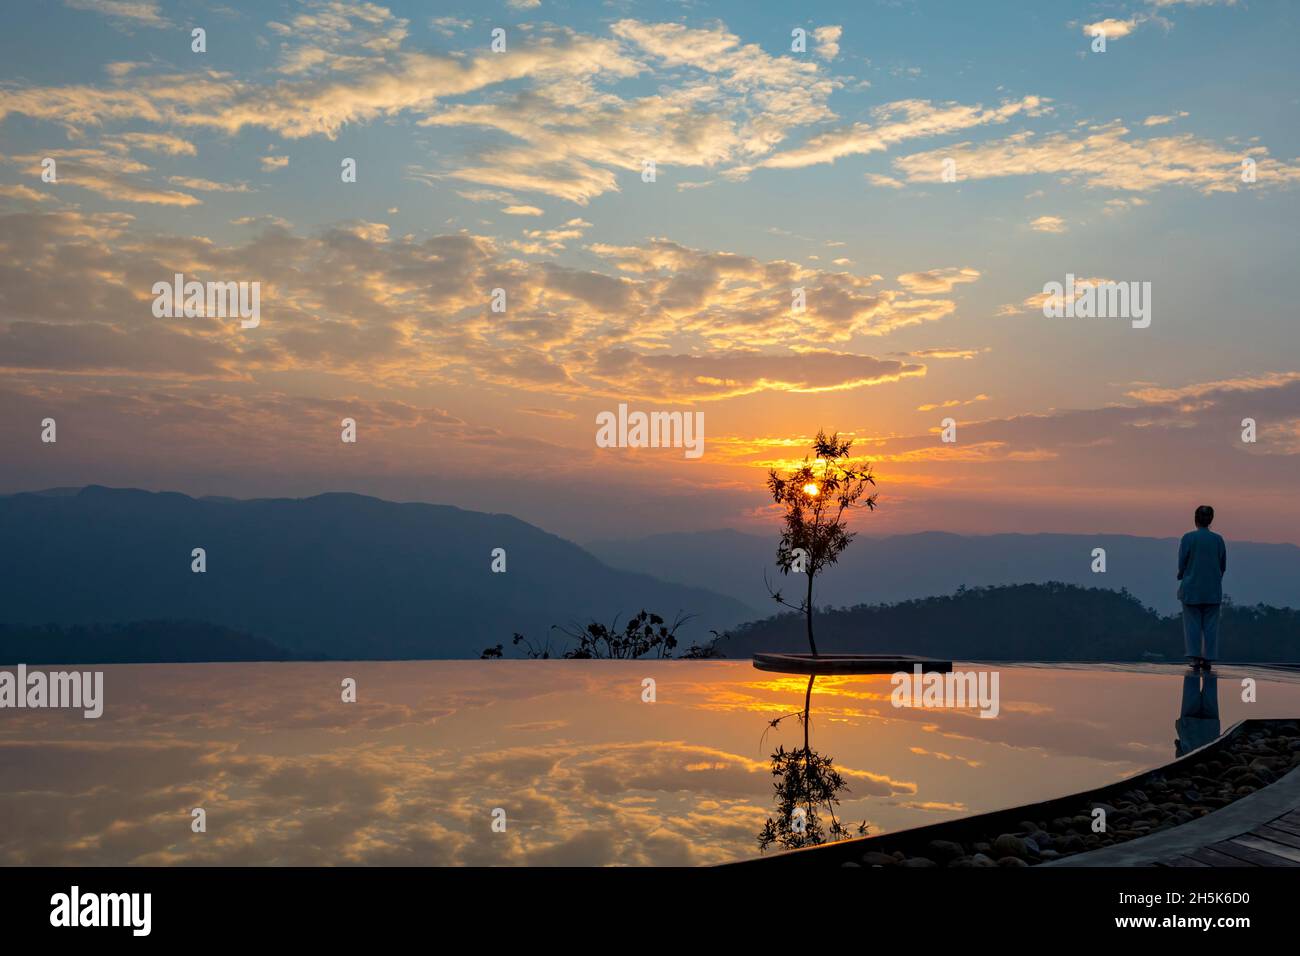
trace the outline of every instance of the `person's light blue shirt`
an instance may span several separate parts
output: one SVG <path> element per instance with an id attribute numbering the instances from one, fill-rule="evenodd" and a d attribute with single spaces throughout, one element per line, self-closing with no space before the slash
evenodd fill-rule
<path id="1" fill-rule="evenodd" d="M 1226 570 L 1226 545 L 1222 537 L 1206 528 L 1198 528 L 1183 535 L 1180 543 L 1178 563 L 1178 578 L 1181 582 L 1178 593 L 1180 601 L 1185 604 L 1222 604 L 1222 577 Z"/>

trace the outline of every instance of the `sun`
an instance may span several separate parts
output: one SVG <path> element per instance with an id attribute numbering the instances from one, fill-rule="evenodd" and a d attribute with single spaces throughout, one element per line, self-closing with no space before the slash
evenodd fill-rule
<path id="1" fill-rule="evenodd" d="M 811 497 L 814 497 L 818 495 L 820 490 L 818 486 L 814 483 L 809 483 L 802 487 L 803 492 Z"/>

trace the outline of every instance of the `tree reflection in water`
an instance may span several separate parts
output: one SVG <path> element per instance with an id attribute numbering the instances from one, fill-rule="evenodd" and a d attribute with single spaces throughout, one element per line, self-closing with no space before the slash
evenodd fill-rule
<path id="1" fill-rule="evenodd" d="M 809 675 L 803 709 L 775 718 L 769 722 L 769 730 L 778 728 L 782 721 L 795 716 L 803 728 L 803 747 L 789 750 L 780 744 L 771 756 L 777 814 L 766 821 L 757 838 L 761 852 L 774 845 L 784 849 L 796 849 L 843 839 L 867 832 L 867 824 L 863 820 L 852 831 L 836 817 L 835 808 L 840 804 L 840 793 L 848 793 L 850 789 L 840 773 L 834 767 L 832 758 L 818 753 L 810 747 L 811 697 L 816 675 Z"/>

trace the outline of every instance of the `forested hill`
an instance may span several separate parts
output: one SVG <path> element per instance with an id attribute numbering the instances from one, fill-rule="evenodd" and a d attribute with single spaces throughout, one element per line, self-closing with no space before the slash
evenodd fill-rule
<path id="1" fill-rule="evenodd" d="M 819 652 L 900 653 L 968 660 L 1126 661 L 1183 660 L 1182 627 L 1179 615 L 1162 616 L 1126 592 L 1051 583 L 960 589 L 954 594 L 894 603 L 819 610 L 813 620 Z M 1256 606 L 1225 605 L 1220 626 L 1222 659 L 1229 661 L 1300 662 L 1300 610 Z M 738 627 L 714 643 L 726 658 L 746 657 L 761 651 L 807 651 L 804 617 L 790 612 Z"/>

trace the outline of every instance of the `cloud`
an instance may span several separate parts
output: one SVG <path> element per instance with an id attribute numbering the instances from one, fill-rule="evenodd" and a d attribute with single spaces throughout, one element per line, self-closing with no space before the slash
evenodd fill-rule
<path id="1" fill-rule="evenodd" d="M 257 234 L 236 243 L 135 231 L 127 217 L 70 212 L 0 214 L 0 244 L 11 251 L 0 273 L 8 293 L 0 304 L 0 323 L 8 323 L 13 367 L 255 382 L 276 371 L 328 372 L 370 387 L 484 382 L 571 396 L 652 396 L 706 401 L 768 391 L 808 392 L 862 388 L 924 374 L 925 365 L 903 358 L 876 358 L 860 347 L 867 338 L 943 319 L 956 309 L 945 293 L 978 277 L 976 270 L 955 268 L 905 274 L 898 290 L 879 287 L 879 277 L 692 248 L 663 238 L 629 246 L 589 245 L 585 251 L 599 267 L 586 270 L 546 260 L 581 237 L 589 224 L 576 218 L 554 228 L 525 230 L 520 240 L 498 241 L 466 232 L 423 239 L 393 235 L 386 223 L 343 221 L 304 237 L 274 217 L 239 217 L 235 223 L 257 227 Z M 158 320 L 152 316 L 152 285 L 179 272 L 199 281 L 259 282 L 262 320 L 256 331 L 240 329 L 237 319 Z M 507 292 L 507 312 L 490 312 L 491 289 Z M 62 356 L 50 352 L 59 335 L 77 345 Z M 803 289 L 804 308 L 793 309 L 792 289 Z M 519 251 L 542 259 L 530 262 L 511 255 Z"/>
<path id="2" fill-rule="evenodd" d="M 529 407 L 522 407 L 518 409 L 519 412 L 538 417 L 562 420 L 571 420 L 576 417 L 574 413 L 566 410 L 531 406 Z"/>
<path id="3" fill-rule="evenodd" d="M 1300 381 L 1300 372 L 1271 372 L 1262 374 L 1175 387 L 1145 386 L 1128 391 L 1126 395 L 1150 403 L 1177 403 L 1189 398 L 1202 398 L 1216 393 L 1237 392 L 1256 392 L 1276 389 Z"/>
<path id="4" fill-rule="evenodd" d="M 135 70 L 148 66 L 148 63 L 141 61 L 117 61 L 107 63 L 104 67 L 105 72 L 113 79 L 120 79 L 128 75 Z"/>
<path id="5" fill-rule="evenodd" d="M 865 173 L 865 178 L 873 185 L 884 188 L 897 189 L 901 189 L 906 188 L 906 183 L 896 178 L 885 175 L 874 173 Z"/>
<path id="6" fill-rule="evenodd" d="M 329 74 L 344 74 L 366 69 L 374 57 L 396 53 L 408 34 L 409 20 L 395 16 L 386 8 L 370 3 L 351 4 L 336 0 L 308 0 L 287 24 L 273 21 L 267 24 L 269 31 L 283 37 L 277 71 L 288 76 L 321 76 Z"/>
<path id="7" fill-rule="evenodd" d="M 990 349 L 985 348 L 967 349 L 944 347 L 931 347 L 912 351 L 907 354 L 919 358 L 931 358 L 944 359 L 955 358 L 969 360 Z"/>
<path id="8" fill-rule="evenodd" d="M 111 151 L 88 148 L 47 150 L 42 153 L 2 157 L 27 168 L 27 173 L 38 178 L 42 171 L 41 163 L 48 156 L 56 161 L 57 181 L 49 188 L 58 189 L 69 185 L 91 191 L 117 201 L 181 207 L 200 205 L 202 201 L 187 193 L 156 188 L 147 182 L 147 175 L 152 170 L 148 165 Z"/>
<path id="9" fill-rule="evenodd" d="M 16 113 L 65 125 L 73 133 L 133 120 L 169 128 L 169 135 L 202 128 L 233 135 L 247 128 L 266 129 L 288 139 L 316 136 L 335 138 L 343 127 L 409 114 L 424 126 L 487 128 L 500 134 L 500 144 L 445 161 L 444 174 L 484 186 L 544 193 L 580 204 L 618 188 L 617 173 L 639 171 L 643 159 L 654 159 L 659 167 L 724 167 L 765 155 L 782 143 L 793 129 L 833 118 L 826 102 L 838 83 L 814 60 L 772 56 L 721 27 L 698 28 L 621 19 L 599 37 L 548 24 L 512 34 L 508 56 L 489 52 L 449 55 L 406 49 L 407 22 L 372 4 L 310 3 L 286 23 L 270 22 L 266 30 L 281 42 L 274 67 L 233 75 L 212 71 L 145 75 L 132 68 L 116 71 L 113 85 L 20 86 L 6 92 L 0 116 Z M 657 85 L 653 95 L 633 96 L 618 84 L 639 75 Z M 821 28 L 824 53 L 834 46 L 835 28 Z"/>
<path id="10" fill-rule="evenodd" d="M 196 111 L 213 107 L 238 95 L 245 88 L 224 74 L 209 71 L 129 77 L 129 85 L 105 88 L 88 85 L 42 86 L 21 85 L 6 89 L 6 95 L 0 99 L 0 120 L 16 113 L 65 126 L 74 137 L 82 135 L 84 129 L 137 120 L 155 124 L 205 125 L 195 121 Z"/>
<path id="11" fill-rule="evenodd" d="M 639 355 L 620 348 L 602 352 L 588 374 L 607 383 L 611 394 L 625 393 L 650 398 L 696 401 L 727 398 L 773 390 L 797 393 L 810 393 L 857 389 L 896 381 L 926 373 L 924 365 L 825 350 L 811 350 L 784 355 L 738 352 L 703 355 Z"/>
<path id="12" fill-rule="evenodd" d="M 430 19 L 431 28 L 435 29 L 444 36 L 453 37 L 457 32 L 465 30 L 472 26 L 472 21 L 468 19 L 458 18 L 451 16 L 443 16 Z"/>
<path id="13" fill-rule="evenodd" d="M 977 281 L 980 277 L 980 272 L 972 268 L 952 268 L 934 269 L 928 271 L 903 274 L 898 277 L 899 284 L 909 291 L 926 294 L 944 294 L 950 292 L 958 285 Z"/>
<path id="14" fill-rule="evenodd" d="M 503 204 L 500 212 L 507 215 L 538 216 L 545 212 L 539 207 L 522 203 L 511 194 L 500 190 L 484 189 L 464 189 L 456 191 L 457 195 L 472 202 L 490 202 Z M 407 171 L 413 179 L 431 185 L 437 180 L 438 176 L 420 168 L 412 168 Z"/>
<path id="15" fill-rule="evenodd" d="M 968 491 L 982 496 L 997 487 L 1048 507 L 1061 521 L 1060 497 L 1077 487 L 1077 475 L 1101 459 L 1125 473 L 1123 487 L 1114 486 L 1105 508 L 1113 515 L 1117 508 L 1134 517 L 1153 509 L 1163 514 L 1171 499 L 1232 499 L 1243 523 L 1258 513 L 1295 528 L 1300 512 L 1291 501 L 1295 460 L 1300 451 L 1300 372 L 1286 371 L 1175 386 L 1144 385 L 1127 392 L 1138 402 L 962 422 L 958 447 L 940 444 L 932 434 L 884 439 L 873 443 L 878 475 L 888 475 L 904 464 L 914 471 L 913 480 L 959 461 L 966 464 L 962 480 Z M 1259 440 L 1253 445 L 1239 441 L 1244 416 L 1259 421 Z M 1196 465 L 1215 446 L 1221 449 L 1211 474 Z M 1257 518 L 1254 534 L 1267 534 L 1267 524 Z"/>
<path id="16" fill-rule="evenodd" d="M 197 150 L 193 143 L 178 136 L 164 133 L 127 132 L 103 138 L 103 144 L 111 148 L 119 148 L 124 151 L 131 148 L 135 148 L 171 156 L 197 156 Z"/>
<path id="17" fill-rule="evenodd" d="M 1125 20 L 1109 18 L 1082 25 L 1082 33 L 1091 38 L 1101 35 L 1108 40 L 1117 39 L 1128 35 L 1134 31 L 1143 20 L 1140 16 Z"/>
<path id="18" fill-rule="evenodd" d="M 375 6 L 335 4 L 317 5 L 287 25 L 271 23 L 268 28 L 286 38 L 280 65 L 268 78 L 253 71 L 238 78 L 214 71 L 127 77 L 124 86 L 107 89 L 87 85 L 23 87 L 9 92 L 0 104 L 0 117 L 13 112 L 74 126 L 94 126 L 133 119 L 180 128 L 206 128 L 233 135 L 248 127 L 265 128 L 291 140 L 315 135 L 334 138 L 345 123 L 362 123 L 408 111 L 435 113 L 441 99 L 460 96 L 516 80 L 528 79 L 558 87 L 563 81 L 602 73 L 629 77 L 639 68 L 620 54 L 617 43 L 558 30 L 501 56 L 485 51 L 472 59 L 400 50 L 406 24 Z"/>
<path id="19" fill-rule="evenodd" d="M 532 229 L 524 231 L 524 239 L 509 242 L 510 247 L 525 254 L 550 256 L 561 252 L 569 241 L 581 238 L 583 234 L 592 224 L 580 218 L 574 218 L 566 222 L 561 226 L 549 229 Z M 534 207 L 525 207 L 525 211 L 521 213 L 526 215 L 541 214 L 541 210 L 531 211 Z"/>
<path id="20" fill-rule="evenodd" d="M 247 183 L 228 184 L 222 183 L 196 177 L 172 176 L 167 180 L 175 185 L 194 190 L 233 193 L 245 193 L 253 191 Z"/>
<path id="21" fill-rule="evenodd" d="M 242 216 L 230 221 L 233 225 L 248 226 L 273 226 L 285 230 L 292 230 L 292 223 L 278 216 L 266 214 L 267 215 Z"/>
<path id="22" fill-rule="evenodd" d="M 8 196 L 15 199 L 33 202 L 45 202 L 54 199 L 52 192 L 37 190 L 23 184 L 13 184 L 11 185 L 0 185 L 0 195 Z"/>
<path id="23" fill-rule="evenodd" d="M 599 79 L 616 79 L 649 71 L 662 81 L 655 95 L 632 99 L 594 90 L 590 84 L 560 84 L 558 89 L 534 90 L 495 102 L 447 107 L 421 121 L 424 126 L 484 126 L 510 135 L 517 143 L 483 151 L 478 161 L 458 166 L 447 175 L 488 186 L 545 193 L 583 205 L 600 194 L 618 189 L 616 170 L 639 173 L 645 160 L 655 160 L 657 171 L 677 166 L 716 168 L 768 152 L 785 138 L 790 129 L 830 117 L 826 101 L 834 86 L 811 62 L 768 55 L 755 45 L 741 45 L 738 38 L 722 28 L 696 29 L 674 24 L 650 24 L 624 19 L 610 27 L 618 45 L 606 48 Z"/>
<path id="24" fill-rule="evenodd" d="M 1002 315 L 1012 315 L 1024 312 L 1040 312 L 1050 303 L 1053 310 L 1063 309 L 1070 303 L 1078 300 L 1088 286 L 1095 287 L 1109 283 L 1114 280 L 1101 277 L 1077 277 L 1072 291 L 1063 289 L 1060 295 L 1044 292 L 1032 294 L 1019 305 L 1009 304 L 1002 306 L 998 313 Z"/>
<path id="25" fill-rule="evenodd" d="M 210 338 L 196 338 L 171 328 L 122 330 L 105 323 L 87 322 L 70 326 L 18 321 L 0 327 L 0 367 L 61 371 L 97 371 L 103 373 L 142 372 L 168 378 L 198 377 L 209 378 L 229 376 L 236 353 L 232 348 Z"/>
<path id="26" fill-rule="evenodd" d="M 1185 111 L 1180 111 L 1179 113 L 1170 115 L 1151 115 L 1146 117 L 1143 121 L 1143 125 L 1147 127 L 1165 125 L 1174 122 L 1178 119 L 1187 117 L 1189 114 Z"/>
<path id="27" fill-rule="evenodd" d="M 1063 217 L 1052 215 L 1044 215 L 1038 217 L 1031 221 L 1030 226 L 1034 231 L 1053 233 L 1063 233 L 1067 231 L 1067 226 Z"/>
<path id="28" fill-rule="evenodd" d="M 960 801 L 954 802 L 930 801 L 903 801 L 900 806 L 910 809 L 944 813 L 959 814 L 968 812 L 968 806 Z"/>
<path id="29" fill-rule="evenodd" d="M 935 403 L 929 403 L 918 406 L 917 410 L 923 412 L 928 412 L 933 410 L 968 406 L 975 403 L 989 400 L 989 396 L 981 393 L 969 399 L 951 399 Z"/>
<path id="30" fill-rule="evenodd" d="M 666 239 L 653 239 L 631 248 L 597 244 L 587 247 L 627 275 L 640 277 L 639 292 L 652 296 L 658 313 L 677 334 L 693 334 L 713 348 L 804 345 L 823 346 L 829 342 L 846 342 L 860 335 L 881 336 L 905 327 L 942 319 L 956 310 L 953 301 L 940 298 L 911 298 L 905 293 L 875 287 L 881 276 L 822 271 L 781 260 L 767 262 L 728 253 L 695 250 Z M 791 289 L 803 289 L 805 311 L 793 312 Z"/>
<path id="31" fill-rule="evenodd" d="M 814 50 L 815 55 L 828 61 L 833 60 L 837 57 L 840 51 L 839 43 L 844 29 L 837 25 L 829 25 L 816 28 L 812 33 L 816 42 Z"/>
<path id="32" fill-rule="evenodd" d="M 874 109 L 875 125 L 859 123 L 815 136 L 800 146 L 779 152 L 756 165 L 766 168 L 798 168 L 832 162 L 843 157 L 883 151 L 906 140 L 936 136 L 990 124 L 1002 123 L 1018 115 L 1035 116 L 1047 111 L 1046 100 L 1037 96 L 1026 96 L 1019 100 L 1005 101 L 997 107 L 987 109 L 980 105 L 965 105 L 953 102 L 939 103 L 923 100 L 902 100 L 879 106 Z"/>
<path id="33" fill-rule="evenodd" d="M 939 182 L 944 158 L 954 158 L 963 179 L 981 179 L 1007 176 L 1056 175 L 1062 182 L 1078 184 L 1088 188 L 1104 188 L 1139 192 L 1180 185 L 1203 193 L 1234 192 L 1247 186 L 1242 181 L 1243 160 L 1255 160 L 1259 187 L 1292 185 L 1300 180 L 1300 166 L 1269 158 L 1267 147 L 1222 145 L 1187 134 L 1140 139 L 1132 137 L 1129 129 L 1117 121 L 1039 137 L 1027 130 L 996 141 L 975 145 L 967 143 L 945 149 L 913 154 L 894 160 L 894 166 L 911 182 Z"/>
<path id="34" fill-rule="evenodd" d="M 138 26 L 161 29 L 172 26 L 168 20 L 161 15 L 156 0 L 64 0 L 65 5 L 72 9 L 99 13 L 107 17 L 117 25 L 126 26 Z"/>
<path id="35" fill-rule="evenodd" d="M 1134 196 L 1128 197 L 1107 199 L 1103 205 L 1102 212 L 1106 215 L 1115 215 L 1137 207 L 1143 206 L 1148 204 L 1148 200 Z"/>

